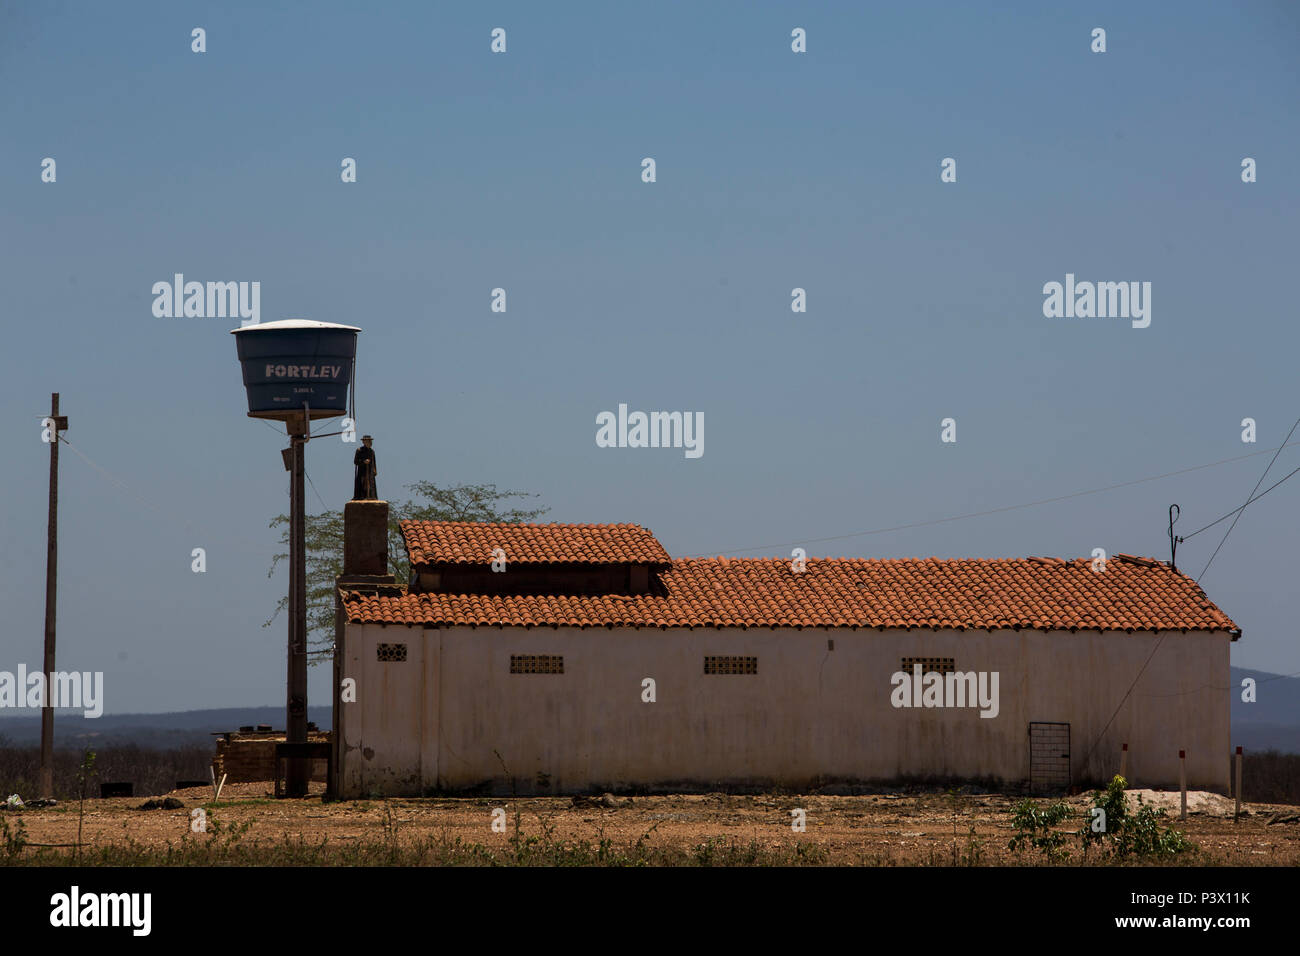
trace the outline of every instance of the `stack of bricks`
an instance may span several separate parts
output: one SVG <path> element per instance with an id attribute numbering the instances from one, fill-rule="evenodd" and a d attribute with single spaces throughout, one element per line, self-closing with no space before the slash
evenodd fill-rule
<path id="1" fill-rule="evenodd" d="M 225 773 L 227 783 L 273 781 L 275 774 L 275 744 L 286 741 L 285 732 L 247 733 L 230 732 L 218 739 L 212 765 L 216 780 L 220 780 Z M 311 780 L 321 782 L 326 781 L 327 761 L 319 759 L 313 761 Z M 329 732 L 309 732 L 308 737 L 309 742 L 329 742 L 331 736 Z"/>

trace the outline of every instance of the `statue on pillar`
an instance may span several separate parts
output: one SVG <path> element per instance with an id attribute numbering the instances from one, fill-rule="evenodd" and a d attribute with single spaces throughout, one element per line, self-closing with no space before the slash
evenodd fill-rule
<path id="1" fill-rule="evenodd" d="M 375 454 L 372 448 L 373 437 L 369 435 L 362 436 L 363 447 L 357 450 L 354 456 L 355 475 L 353 500 L 378 500 L 376 481 L 377 471 Z"/>

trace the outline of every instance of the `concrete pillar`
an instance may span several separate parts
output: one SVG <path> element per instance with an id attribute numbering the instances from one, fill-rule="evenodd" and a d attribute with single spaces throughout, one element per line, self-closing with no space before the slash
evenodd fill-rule
<path id="1" fill-rule="evenodd" d="M 388 575 L 388 525 L 389 507 L 387 502 L 382 500 L 353 500 L 346 503 L 344 509 L 344 576 L 361 575 Z"/>

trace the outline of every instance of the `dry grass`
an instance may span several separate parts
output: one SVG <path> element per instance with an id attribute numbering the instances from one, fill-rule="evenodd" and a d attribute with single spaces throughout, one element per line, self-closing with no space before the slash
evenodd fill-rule
<path id="1" fill-rule="evenodd" d="M 898 866 L 1041 865 L 1040 857 L 1009 851 L 1011 809 L 1018 797 L 984 794 L 881 794 L 858 796 L 697 794 L 594 799 L 577 805 L 569 798 L 432 798 L 323 803 L 318 795 L 295 801 L 271 799 L 267 784 L 228 785 L 219 804 L 211 803 L 211 788 L 174 792 L 184 809 L 140 811 L 141 799 L 88 800 L 81 862 L 126 865 L 847 865 Z M 1198 847 L 1171 864 L 1300 866 L 1300 816 L 1293 807 L 1249 804 L 1241 821 L 1233 822 L 1230 803 L 1211 795 L 1195 795 L 1188 821 L 1169 820 Z M 58 864 L 71 859 L 71 848 L 51 845 L 76 842 L 77 807 L 69 805 L 0 814 L 10 831 L 9 844 L 0 843 L 0 859 L 13 864 Z M 204 806 L 210 826 L 203 835 L 190 832 L 190 810 Z M 792 832 L 790 809 L 806 810 L 806 832 Z M 506 832 L 492 831 L 492 810 L 506 808 Z M 15 849 L 13 834 L 20 819 L 27 845 Z M 1089 802 L 1083 795 L 1069 801 L 1082 810 Z M 1085 863 L 1075 852 L 1066 864 Z"/>
<path id="2" fill-rule="evenodd" d="M 136 796 L 165 795 L 180 780 L 208 780 L 214 748 L 197 746 L 162 749 L 147 748 L 129 744 L 112 744 L 93 748 L 96 753 L 96 774 L 87 790 L 98 795 L 100 782 L 132 782 Z M 39 747 L 10 745 L 0 736 L 0 800 L 16 792 L 26 800 L 38 796 L 39 764 Z M 54 797 L 63 800 L 73 800 L 78 794 L 77 774 L 82 758 L 81 750 L 55 749 L 53 771 Z"/>
<path id="3" fill-rule="evenodd" d="M 917 787 L 855 796 L 716 793 L 596 798 L 430 798 L 321 803 L 322 784 L 312 784 L 312 798 L 300 801 L 273 801 L 269 784 L 226 784 L 220 804 L 213 804 L 211 787 L 171 792 L 175 780 L 206 778 L 211 751 L 199 747 L 168 750 L 109 745 L 97 753 L 97 774 L 87 792 L 97 794 L 100 780 L 132 780 L 136 798 L 86 801 L 82 861 L 127 865 L 529 864 L 626 865 L 799 865 L 804 864 L 932 866 L 1041 864 L 1031 853 L 1010 851 L 1012 807 L 1021 797 L 984 792 L 927 792 Z M 1234 823 L 1231 801 L 1214 794 L 1189 794 L 1189 820 L 1178 821 L 1178 794 L 1144 794 L 1147 800 L 1170 810 L 1168 820 L 1198 848 L 1169 862 L 1217 865 L 1300 865 L 1300 755 L 1248 754 L 1244 766 L 1247 795 L 1259 799 Z M 0 812 L 0 862 L 57 864 L 71 859 L 77 838 L 76 774 L 81 752 L 58 751 L 55 778 L 61 806 Z M 0 798 L 16 792 L 29 799 L 34 795 L 38 749 L 0 743 Z M 168 794 L 184 802 L 180 810 L 140 810 L 145 797 Z M 211 825 L 202 835 L 190 831 L 190 810 L 204 807 Z M 791 809 L 806 810 L 806 833 L 791 830 Z M 506 833 L 492 830 L 492 809 L 507 809 Z M 1096 866 L 1098 862 L 1070 849 L 1063 862 Z M 1087 811 L 1088 796 L 1069 800 L 1078 811 Z"/>

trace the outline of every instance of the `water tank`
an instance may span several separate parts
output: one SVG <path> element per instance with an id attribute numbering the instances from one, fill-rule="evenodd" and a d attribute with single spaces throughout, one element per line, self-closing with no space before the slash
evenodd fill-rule
<path id="1" fill-rule="evenodd" d="M 285 421 L 302 414 L 304 402 L 309 406 L 311 420 L 346 415 L 356 346 L 357 327 L 298 319 L 244 326 L 233 330 L 248 400 L 248 416 Z"/>

